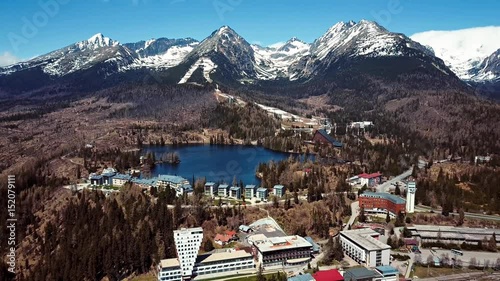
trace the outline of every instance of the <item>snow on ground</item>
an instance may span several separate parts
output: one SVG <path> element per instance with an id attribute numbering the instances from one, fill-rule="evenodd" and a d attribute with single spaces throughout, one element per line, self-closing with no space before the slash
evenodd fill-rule
<path id="1" fill-rule="evenodd" d="M 212 59 L 205 57 L 201 57 L 194 63 L 178 83 L 178 84 L 182 84 L 187 82 L 192 75 L 197 69 L 201 67 L 203 71 L 203 75 L 206 80 L 211 83 L 213 81 L 212 80 L 209 75 L 217 68 L 217 65 L 210 60 Z"/>

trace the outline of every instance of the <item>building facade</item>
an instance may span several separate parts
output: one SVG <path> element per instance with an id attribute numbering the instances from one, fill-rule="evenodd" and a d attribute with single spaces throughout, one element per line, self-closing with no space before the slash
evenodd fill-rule
<path id="1" fill-rule="evenodd" d="M 365 173 L 358 175 L 360 185 L 362 186 L 366 185 L 368 187 L 372 187 L 381 183 L 382 181 L 382 174 L 379 172 L 375 173 L 373 173 L 369 174 Z"/>
<path id="2" fill-rule="evenodd" d="M 245 198 L 250 199 L 254 197 L 255 197 L 256 186 L 254 185 L 246 185 L 244 189 L 245 190 L 244 192 Z"/>
<path id="3" fill-rule="evenodd" d="M 172 258 L 174 259 L 169 259 L 161 260 L 159 265 L 158 266 L 158 273 L 157 277 L 159 281 L 182 281 L 182 271 L 179 262 L 177 258 Z"/>
<path id="4" fill-rule="evenodd" d="M 416 188 L 416 184 L 414 181 L 410 181 L 407 183 L 407 187 L 406 206 L 406 212 L 409 213 L 414 213 L 415 205 L 415 198 Z"/>
<path id="5" fill-rule="evenodd" d="M 207 196 L 211 196 L 211 197 L 215 195 L 215 192 L 217 192 L 218 184 L 214 182 L 206 182 L 204 186 L 204 194 Z"/>
<path id="6" fill-rule="evenodd" d="M 261 264 L 265 267 L 272 266 L 286 266 L 306 264 L 311 260 L 312 245 L 308 241 L 301 237 L 296 235 L 292 236 L 278 237 L 273 237 L 269 238 L 262 234 L 258 238 L 254 236 L 252 243 L 254 257 L 258 260 L 259 264 Z"/>
<path id="7" fill-rule="evenodd" d="M 223 184 L 219 185 L 217 189 L 218 191 L 217 195 L 220 197 L 226 197 L 228 196 L 229 186 L 226 184 Z"/>
<path id="8" fill-rule="evenodd" d="M 202 275 L 226 273 L 231 274 L 239 271 L 255 269 L 255 262 L 252 254 L 248 253 L 243 250 L 225 250 L 227 251 L 218 252 L 206 255 L 199 256 L 195 267 L 193 271 L 194 275 L 198 276 Z"/>
<path id="9" fill-rule="evenodd" d="M 361 229 L 341 231 L 340 236 L 340 242 L 345 253 L 357 262 L 361 264 L 365 264 L 370 267 L 389 265 L 390 261 L 390 246 L 378 240 L 380 233 L 368 228 L 366 229 Z"/>
<path id="10" fill-rule="evenodd" d="M 238 186 L 233 186 L 230 188 L 229 197 L 231 197 L 236 199 L 240 199 L 241 197 L 241 188 Z"/>
<path id="11" fill-rule="evenodd" d="M 333 147 L 340 148 L 343 146 L 342 143 L 334 139 L 323 129 L 320 129 L 315 132 L 312 139 L 312 142 L 316 143 L 317 142 L 323 144 L 332 145 Z"/>
<path id="12" fill-rule="evenodd" d="M 257 189 L 257 195 L 256 197 L 262 200 L 266 199 L 268 196 L 268 190 L 265 188 L 261 187 Z"/>
<path id="13" fill-rule="evenodd" d="M 118 187 L 120 187 L 124 185 L 128 182 L 130 182 L 132 178 L 130 175 L 122 174 L 117 174 L 112 177 L 112 185 Z"/>
<path id="14" fill-rule="evenodd" d="M 273 189 L 273 194 L 278 197 L 280 197 L 284 196 L 285 192 L 285 187 L 282 185 L 275 185 Z"/>
<path id="15" fill-rule="evenodd" d="M 406 208 L 406 204 L 405 200 L 398 196 L 387 193 L 379 192 L 365 192 L 359 196 L 359 205 L 364 208 L 365 212 L 379 213 L 383 213 L 388 212 L 395 216 L 400 212 L 404 213 Z"/>
<path id="16" fill-rule="evenodd" d="M 182 229 L 174 231 L 174 239 L 178 258 L 183 277 L 191 277 L 193 273 L 193 269 L 195 264 L 198 252 L 201 246 L 202 241 L 203 237 L 203 231 L 201 227 L 196 228 Z"/>

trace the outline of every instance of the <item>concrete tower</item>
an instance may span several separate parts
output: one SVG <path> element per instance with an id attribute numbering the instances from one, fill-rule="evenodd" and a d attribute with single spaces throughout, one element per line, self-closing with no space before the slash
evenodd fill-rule
<path id="1" fill-rule="evenodd" d="M 409 181 L 407 184 L 406 206 L 406 212 L 409 213 L 414 213 L 415 203 L 416 183 L 413 181 Z"/>
<path id="2" fill-rule="evenodd" d="M 174 239 L 177 251 L 178 258 L 182 273 L 182 276 L 189 277 L 191 276 L 194 267 L 198 252 L 200 248 L 202 242 L 203 236 L 203 231 L 201 227 L 193 228 L 174 230 Z"/>

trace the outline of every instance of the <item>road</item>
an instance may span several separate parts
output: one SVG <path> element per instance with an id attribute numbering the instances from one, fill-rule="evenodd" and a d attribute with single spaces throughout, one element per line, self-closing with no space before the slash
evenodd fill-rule
<path id="1" fill-rule="evenodd" d="M 359 201 L 356 201 L 351 204 L 351 216 L 349 220 L 345 226 L 343 230 L 348 230 L 349 226 L 353 224 L 355 219 L 359 214 Z"/>
<path id="2" fill-rule="evenodd" d="M 500 221 L 500 216 L 494 215 L 489 215 L 476 213 L 464 212 L 465 217 L 467 218 L 480 219 L 489 220 Z M 431 207 L 423 205 L 418 205 L 414 207 L 417 212 L 429 212 L 432 210 L 438 213 L 442 212 L 441 211 L 440 209 L 434 209 Z M 458 216 L 459 214 L 455 212 L 451 213 L 449 214 Z"/>
<path id="3" fill-rule="evenodd" d="M 410 169 L 397 176 L 392 179 L 385 182 L 377 186 L 376 187 L 377 191 L 380 192 L 388 192 L 390 186 L 395 183 L 401 181 L 406 178 L 410 176 L 412 174 L 413 168 L 410 168 Z"/>

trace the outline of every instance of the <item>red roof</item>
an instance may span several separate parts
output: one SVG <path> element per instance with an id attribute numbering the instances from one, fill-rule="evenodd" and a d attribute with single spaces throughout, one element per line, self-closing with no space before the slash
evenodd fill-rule
<path id="1" fill-rule="evenodd" d="M 231 230 L 227 230 L 224 232 L 226 233 L 224 234 L 232 237 L 236 235 L 236 231 L 231 231 L 233 230 L 229 231 Z"/>
<path id="2" fill-rule="evenodd" d="M 219 241 L 227 243 L 228 242 L 231 240 L 232 236 L 227 235 L 223 234 L 216 234 L 215 238 L 214 239 L 215 241 Z"/>
<path id="3" fill-rule="evenodd" d="M 342 281 L 344 280 L 343 276 L 339 273 L 339 271 L 335 269 L 330 269 L 332 270 L 320 271 L 319 271 L 313 274 L 314 279 L 317 281 Z"/>
<path id="4" fill-rule="evenodd" d="M 379 177 L 383 175 L 379 172 L 376 173 L 368 174 L 365 173 L 358 175 L 358 177 L 363 178 L 369 179 Z"/>

